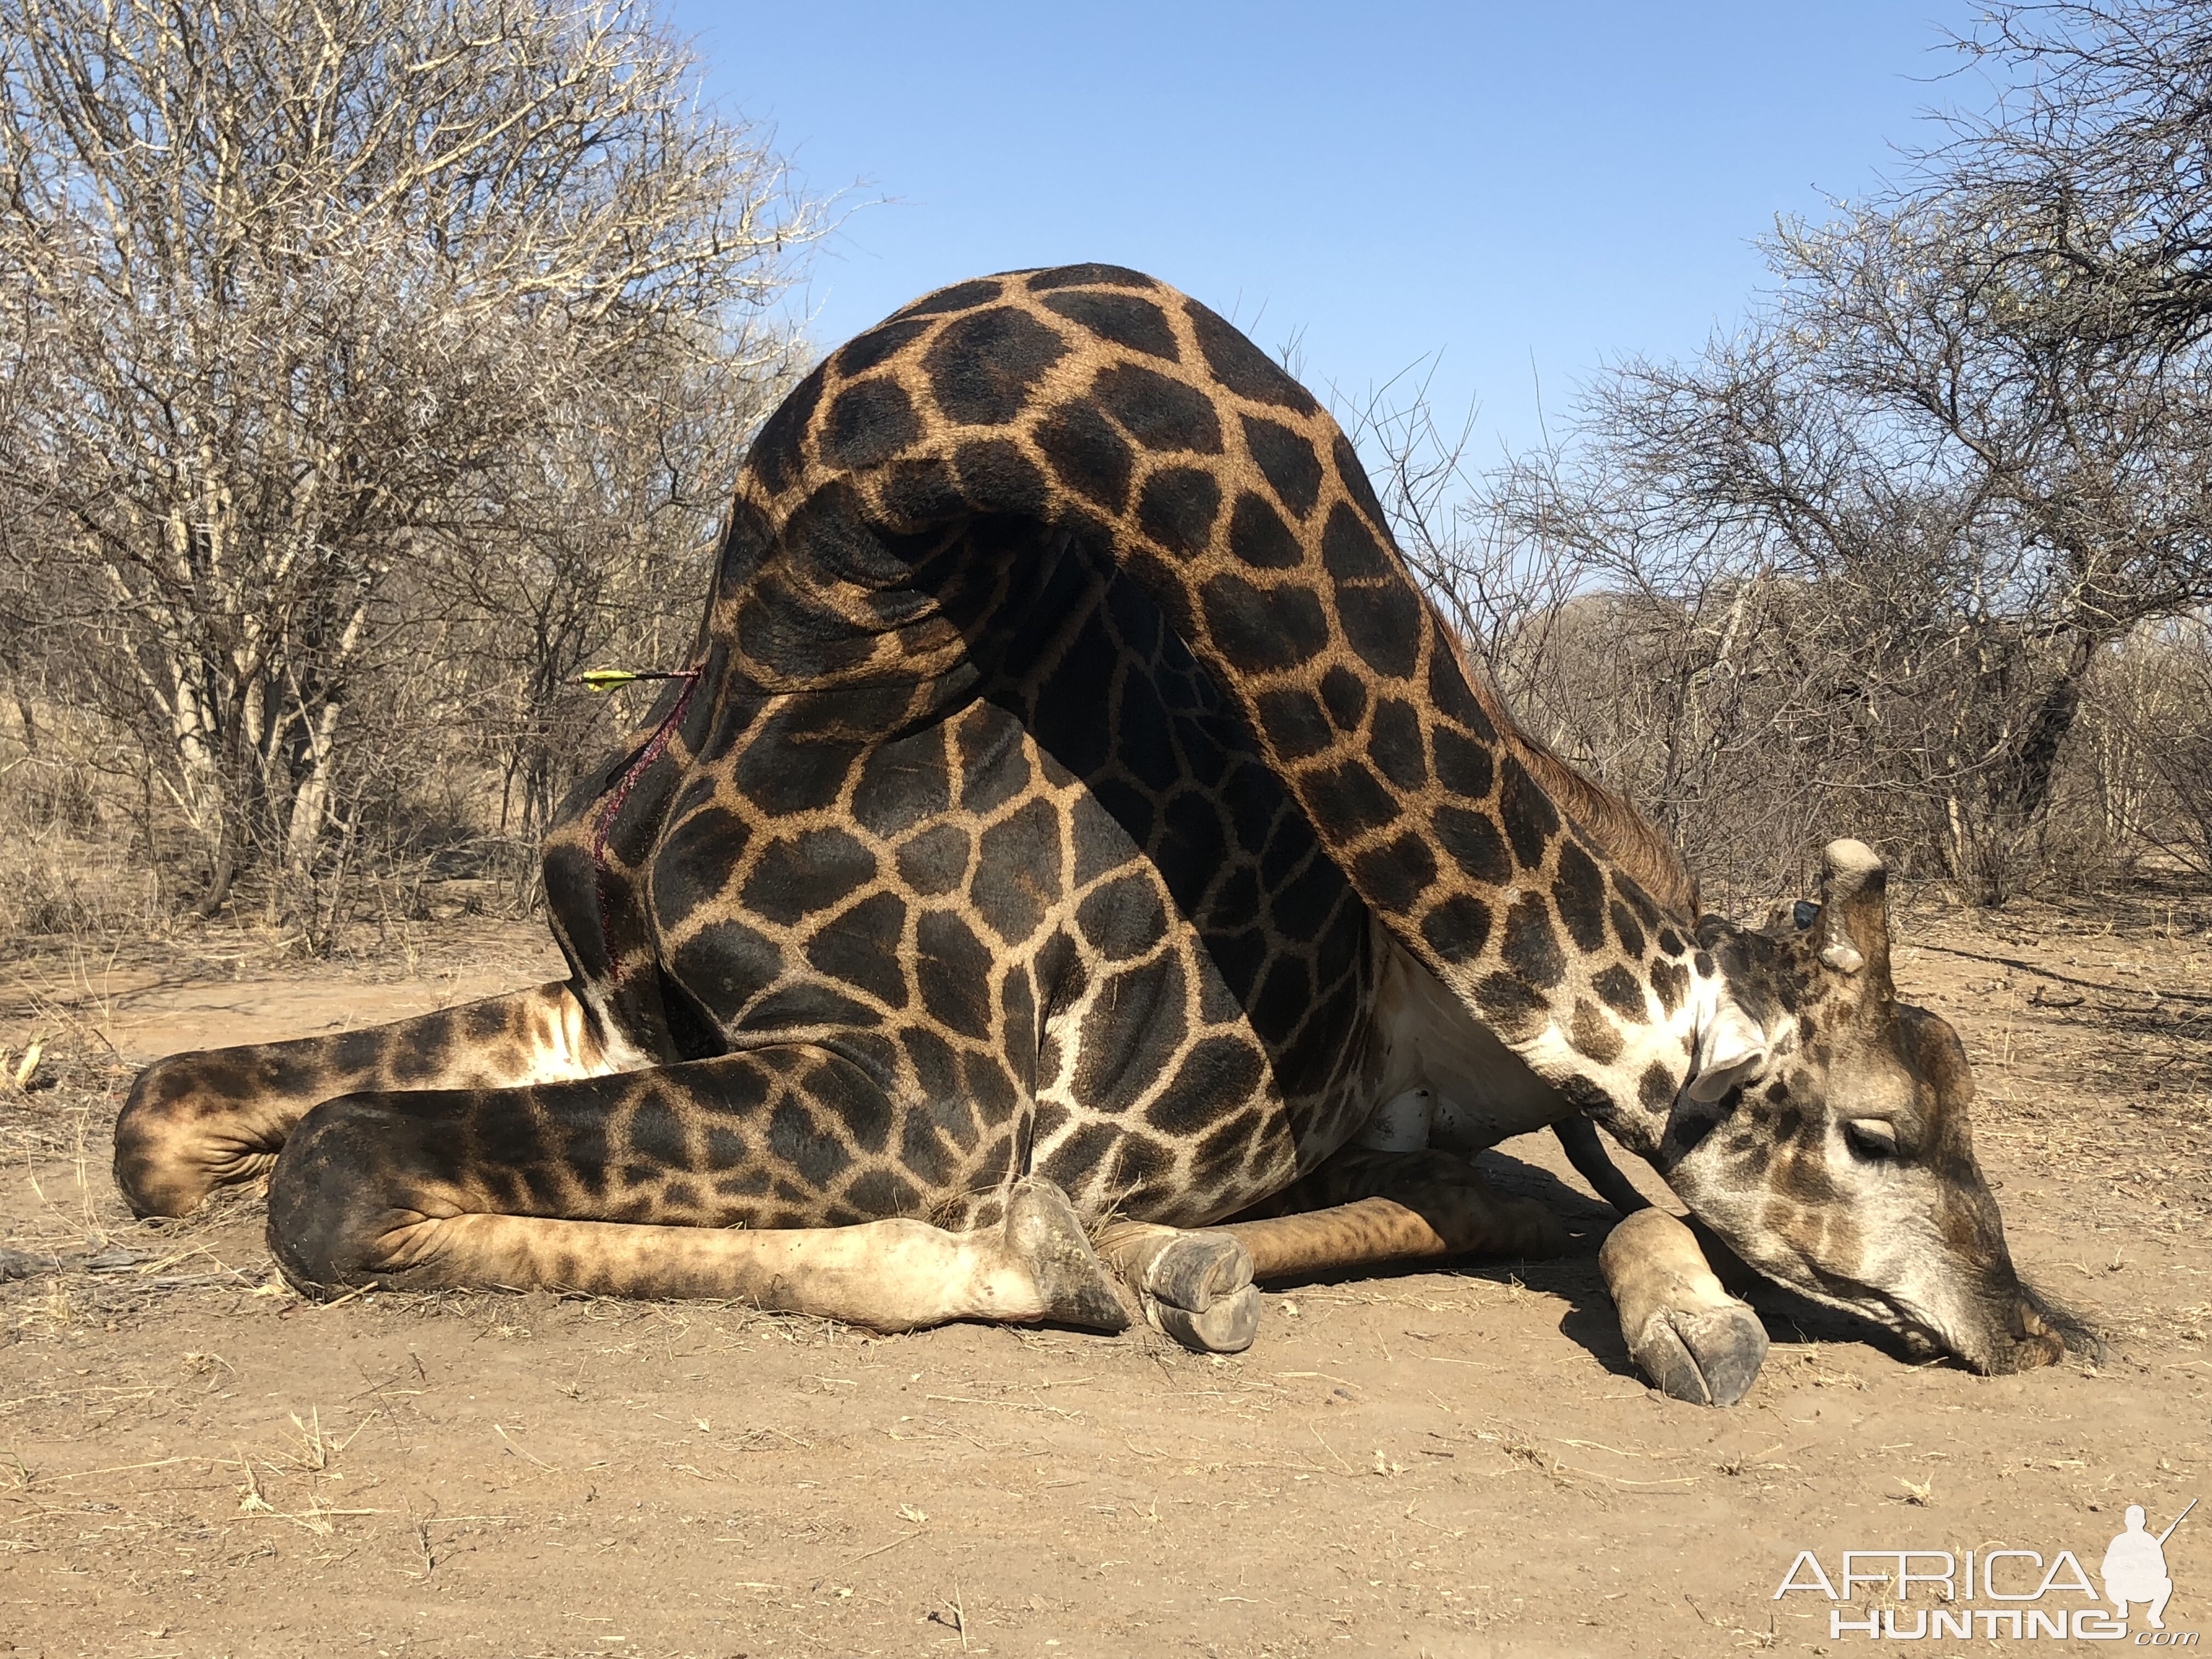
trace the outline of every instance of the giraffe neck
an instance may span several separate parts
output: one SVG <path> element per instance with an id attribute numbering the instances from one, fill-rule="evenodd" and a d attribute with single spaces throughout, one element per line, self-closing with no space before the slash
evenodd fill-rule
<path id="1" fill-rule="evenodd" d="M 1688 933 L 1538 785 L 1462 671 L 1450 632 L 1410 576 L 1350 443 L 1310 396 L 1216 314 L 1149 278 L 1108 267 L 1079 267 L 966 283 L 917 302 L 830 357 L 762 431 L 742 476 L 710 632 L 731 651 L 733 678 L 760 689 L 910 688 L 946 676 L 1073 538 L 1096 545 L 1143 584 L 1227 696 L 1359 896 L 1394 939 L 1545 1081 L 1640 1150 L 1656 1145 L 1696 1060 L 1697 1034 L 1719 993 L 1717 970 Z"/>
<path id="2" fill-rule="evenodd" d="M 1375 1009 L 1380 1060 L 1373 1097 L 1393 1104 L 1425 1088 L 1433 1092 L 1435 1101 L 1426 1109 L 1445 1114 L 1468 1143 L 1480 1146 L 1547 1127 L 1559 1119 L 1559 1095 L 1474 1016 L 1462 1000 L 1402 947 L 1388 945 Z M 1600 1106 L 1595 1113 L 1621 1145 L 1663 1165 L 1672 1163 L 1665 1113 L 1626 1117 Z M 1701 1018 L 1708 1018 L 1718 986 L 1709 984 L 1698 989 L 1674 1014 L 1654 1021 L 1653 1044 L 1679 1053 L 1693 1048 Z M 1392 1147 L 1429 1144 L 1420 1134 L 1405 1140 L 1393 1123 L 1381 1127 Z"/>

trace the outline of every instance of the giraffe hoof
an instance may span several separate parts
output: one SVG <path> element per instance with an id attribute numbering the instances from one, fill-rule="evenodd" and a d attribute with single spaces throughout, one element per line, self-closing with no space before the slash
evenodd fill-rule
<path id="1" fill-rule="evenodd" d="M 1656 1207 L 1628 1216 L 1611 1231 L 1599 1253 L 1599 1264 L 1620 1315 L 1620 1328 L 1633 1360 L 1655 1386 L 1673 1398 L 1697 1404 L 1730 1406 L 1744 1397 L 1759 1371 L 1769 1346 L 1765 1328 L 1751 1306 L 1729 1294 L 1713 1274 L 1694 1236 L 1681 1220 Z"/>
<path id="2" fill-rule="evenodd" d="M 1251 1284 L 1255 1267 L 1249 1249 L 1235 1235 L 1224 1230 L 1186 1230 L 1145 1223 L 1117 1223 L 1103 1230 L 1099 1249 L 1134 1291 L 1152 1326 L 1199 1352 L 1237 1352 L 1249 1346 L 1256 1332 L 1261 1303 Z"/>
<path id="3" fill-rule="evenodd" d="M 1255 1268 L 1248 1249 L 1232 1234 L 1224 1231 L 1197 1231 L 1177 1233 L 1144 1266 L 1139 1284 L 1144 1292 L 1169 1304 L 1194 1313 L 1206 1313 L 1218 1302 L 1230 1298 L 1251 1283 Z"/>
<path id="4" fill-rule="evenodd" d="M 1758 1376 L 1768 1350 L 1768 1337 L 1757 1314 L 1745 1304 L 1692 1310 L 1668 1308 L 1657 1311 L 1628 1342 L 1632 1357 L 1652 1383 L 1672 1398 L 1695 1404 L 1726 1407 L 1741 1401 Z"/>
<path id="5" fill-rule="evenodd" d="M 233 1104 L 206 1088 L 204 1071 L 209 1054 L 195 1051 L 159 1060 L 139 1073 L 118 1115 L 114 1130 L 113 1179 L 134 1216 L 180 1218 L 198 1209 L 218 1186 L 259 1174 L 274 1162 L 273 1156 L 257 1164 L 234 1144 L 226 1145 L 206 1131 L 210 1105 Z"/>
<path id="6" fill-rule="evenodd" d="M 1250 1346 L 1257 1333 L 1262 1304 L 1258 1288 L 1248 1283 L 1231 1295 L 1213 1301 L 1205 1311 L 1194 1313 L 1159 1297 L 1146 1297 L 1147 1320 L 1157 1328 L 1194 1352 L 1240 1353 Z"/>
<path id="7" fill-rule="evenodd" d="M 1066 1195 L 1056 1185 L 1041 1177 L 1030 1176 L 1016 1181 L 1007 1200 L 1004 1225 L 1006 1240 L 1014 1255 L 1028 1267 L 1042 1295 L 1044 1320 L 1111 1333 L 1121 1332 L 1130 1324 L 1129 1316 Z"/>
<path id="8" fill-rule="evenodd" d="M 1251 1283 L 1254 1268 L 1250 1254 L 1242 1241 L 1224 1230 L 1175 1232 L 1143 1261 L 1136 1279 L 1149 1323 L 1196 1352 L 1241 1352 L 1251 1345 L 1258 1328 L 1261 1301 Z"/>

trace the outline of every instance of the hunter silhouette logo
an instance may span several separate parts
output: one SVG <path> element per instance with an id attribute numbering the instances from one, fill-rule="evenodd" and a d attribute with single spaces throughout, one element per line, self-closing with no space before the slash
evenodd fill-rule
<path id="1" fill-rule="evenodd" d="M 2164 1630 L 2162 1614 L 2173 1589 L 2165 1565 L 2163 1545 L 2197 1502 L 2194 1498 L 2164 1531 L 2154 1537 L 2145 1530 L 2146 1512 L 2141 1505 L 2130 1505 L 2124 1513 L 2125 1530 L 2113 1538 L 2105 1554 L 2100 1569 L 2106 1595 L 2124 1621 L 2128 1618 L 2130 1602 L 2147 1602 L 2146 1621 L 2153 1630 Z"/>
<path id="2" fill-rule="evenodd" d="M 2127 1506 L 2124 1530 L 2111 1539 L 2099 1567 L 2103 1598 L 2074 1551 L 2063 1548 L 2049 1559 L 2035 1549 L 2001 1548 L 1963 1552 L 1918 1549 L 1850 1550 L 1841 1553 L 1841 1573 L 1832 1579 L 1814 1551 L 1800 1551 L 1772 1595 L 1778 1601 L 1792 1592 L 1813 1592 L 1834 1603 L 1861 1603 L 1858 1617 L 1841 1605 L 1829 1609 L 1830 1638 L 1862 1633 L 1874 1639 L 1917 1640 L 1936 1637 L 2027 1639 L 2126 1640 L 2148 1647 L 2196 1647 L 2198 1632 L 2167 1630 L 2163 1617 L 2175 1587 L 2166 1561 L 2165 1545 L 2197 1504 L 2193 1497 L 2162 1532 L 2150 1533 L 2143 1505 Z M 2139 1607 L 2145 1628 L 2130 1632 L 2130 1608 Z"/>

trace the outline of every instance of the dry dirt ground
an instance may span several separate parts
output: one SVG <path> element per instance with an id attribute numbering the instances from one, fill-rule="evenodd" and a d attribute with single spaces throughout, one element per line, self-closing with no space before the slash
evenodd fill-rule
<path id="1" fill-rule="evenodd" d="M 1773 1595 L 1801 1549 L 1838 1577 L 1843 1550 L 2026 1548 L 2062 1571 L 2043 1607 L 2086 1606 L 2057 1556 L 2068 1549 L 2094 1573 L 2130 1502 L 2161 1528 L 2207 1480 L 2212 1370 L 2212 933 L 2203 906 L 1973 921 L 1930 913 L 1902 919 L 1901 984 L 1961 1027 L 1981 1079 L 1977 1137 L 2024 1269 L 2100 1323 L 2106 1360 L 1997 1380 L 1910 1362 L 1878 1338 L 1776 1293 L 1764 1297 L 1773 1356 L 1742 1406 L 1711 1412 L 1655 1397 L 1631 1372 L 1593 1259 L 1607 1218 L 1545 1139 L 1508 1146 L 1500 1178 L 1554 1200 L 1578 1234 L 1569 1257 L 1279 1287 L 1245 1357 L 1196 1358 L 1156 1338 L 962 1327 L 889 1340 L 726 1304 L 647 1305 L 494 1294 L 301 1303 L 273 1276 L 251 1194 L 180 1225 L 131 1223 L 106 1173 L 108 1129 L 131 1066 L 171 1049 L 363 1024 L 549 975 L 555 957 L 536 929 L 458 923 L 399 957 L 301 967 L 203 945 L 106 958 L 66 953 L 1 965 L 0 1043 L 49 1036 L 40 1087 L 0 1101 L 0 1243 L 54 1265 L 0 1286 L 0 1655 L 234 1656 L 1334 1655 L 1705 1655 L 1863 1649 L 1817 1592 Z M 2212 1504 L 2169 1539 L 2170 1631 L 2212 1631 Z M 1916 1650 L 1946 1654 L 2013 1645 L 1996 1623 Z"/>

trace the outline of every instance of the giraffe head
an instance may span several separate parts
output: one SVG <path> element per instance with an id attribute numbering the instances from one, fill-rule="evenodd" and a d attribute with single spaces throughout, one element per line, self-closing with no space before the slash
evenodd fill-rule
<path id="1" fill-rule="evenodd" d="M 1697 1069 L 1671 1113 L 1654 1160 L 1692 1212 L 1760 1273 L 1818 1301 L 1857 1312 L 1902 1334 L 1915 1346 L 1948 1351 L 1980 1371 L 2006 1373 L 2052 1363 L 2069 1347 L 2091 1345 L 2085 1330 L 2021 1282 L 2010 1259 L 1997 1206 L 1974 1156 L 1968 1118 L 1975 1085 L 1956 1031 L 1936 1014 L 1899 1002 L 1893 987 L 1884 866 L 1863 843 L 1841 840 L 1826 848 L 1820 904 L 1801 902 L 1757 932 L 1707 916 L 1697 934 L 1717 971 L 1706 984 L 1712 1003 L 1698 1025 Z"/>

